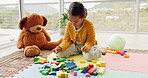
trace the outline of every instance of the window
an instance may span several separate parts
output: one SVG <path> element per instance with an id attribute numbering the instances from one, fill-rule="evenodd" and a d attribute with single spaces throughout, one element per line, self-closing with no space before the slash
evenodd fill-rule
<path id="1" fill-rule="evenodd" d="M 15 35 L 17 30 L 16 29 L 18 28 L 17 24 L 18 26 L 19 14 L 19 5 L 18 7 L 19 2 L 18 1 L 20 0 L 13 0 L 15 1 L 7 0 L 6 1 L 0 0 L 0 44 L 4 44 L 14 40 L 15 37 L 13 37 L 17 35 Z"/>
<path id="2" fill-rule="evenodd" d="M 138 31 L 141 32 L 148 32 L 148 0 L 141 0 L 140 3 L 140 8 L 139 6 L 140 11 L 139 16 L 139 24 Z"/>
<path id="3" fill-rule="evenodd" d="M 27 16 L 33 13 L 37 13 L 46 17 L 48 21 L 48 23 L 45 28 L 45 29 L 50 30 L 54 30 L 58 28 L 58 14 L 59 10 L 58 3 L 59 0 L 53 0 L 55 1 L 49 0 L 24 0 L 24 7 L 26 16 Z"/>
<path id="4" fill-rule="evenodd" d="M 124 31 L 133 32 L 134 30 L 135 14 L 136 9 L 135 7 L 135 3 L 137 3 L 133 0 L 132 1 L 126 0 L 127 1 L 123 0 L 124 1 L 120 0 L 121 1 L 113 0 L 103 1 L 99 2 L 95 1 L 96 2 L 91 1 L 87 2 L 88 0 L 86 2 L 83 0 L 82 2 L 87 9 L 88 10 L 88 14 L 87 18 L 92 21 L 94 25 L 96 30 L 99 31 Z M 70 3 L 69 4 L 65 4 L 65 8 L 69 8 L 68 7 Z"/>

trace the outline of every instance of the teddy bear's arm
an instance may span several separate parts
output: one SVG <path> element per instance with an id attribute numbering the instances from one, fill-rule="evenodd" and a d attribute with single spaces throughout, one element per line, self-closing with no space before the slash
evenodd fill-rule
<path id="1" fill-rule="evenodd" d="M 24 48 L 23 41 L 23 32 L 21 32 L 19 37 L 17 41 L 17 48 L 20 49 Z"/>
<path id="2" fill-rule="evenodd" d="M 43 29 L 43 33 L 45 34 L 47 41 L 51 41 L 51 39 L 47 32 L 46 33 L 45 29 Z"/>

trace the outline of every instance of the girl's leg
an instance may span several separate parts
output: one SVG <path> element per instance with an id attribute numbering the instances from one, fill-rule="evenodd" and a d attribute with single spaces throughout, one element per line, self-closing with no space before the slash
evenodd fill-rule
<path id="1" fill-rule="evenodd" d="M 76 46 L 73 42 L 67 49 L 63 52 L 58 53 L 57 56 L 62 58 L 63 57 L 67 57 L 65 58 L 72 56 L 70 55 L 75 55 L 80 54 L 80 53 L 77 48 L 77 44 Z"/>
<path id="2" fill-rule="evenodd" d="M 88 53 L 84 53 L 83 51 L 83 55 L 84 59 L 88 61 L 95 60 L 99 57 L 101 56 L 101 52 L 99 51 L 99 47 L 96 45 L 92 46 L 92 47 Z"/>

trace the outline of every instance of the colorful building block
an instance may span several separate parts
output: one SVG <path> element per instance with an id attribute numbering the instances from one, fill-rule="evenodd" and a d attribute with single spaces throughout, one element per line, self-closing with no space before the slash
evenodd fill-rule
<path id="1" fill-rule="evenodd" d="M 85 61 L 83 60 L 81 60 L 80 63 L 85 63 Z"/>
<path id="2" fill-rule="evenodd" d="M 82 71 L 86 66 L 87 68 L 87 65 L 84 65 L 79 67 Z"/>
<path id="3" fill-rule="evenodd" d="M 73 76 L 77 76 L 77 72 L 73 70 L 70 70 L 70 72 Z"/>
<path id="4" fill-rule="evenodd" d="M 42 71 L 42 75 L 48 75 L 49 71 Z"/>
<path id="5" fill-rule="evenodd" d="M 67 72 L 57 71 L 56 74 L 56 78 L 68 78 L 68 73 Z"/>
<path id="6" fill-rule="evenodd" d="M 92 60 L 92 63 L 96 63 L 97 61 L 96 60 Z"/>
<path id="7" fill-rule="evenodd" d="M 128 58 L 130 57 L 127 55 L 123 55 L 123 57 Z"/>
<path id="8" fill-rule="evenodd" d="M 75 70 L 76 71 L 80 70 L 81 69 L 77 67 L 73 69 Z"/>
<path id="9" fill-rule="evenodd" d="M 105 70 L 105 68 L 104 67 L 100 67 L 98 71 L 99 76 L 100 75 L 103 75 Z"/>
<path id="10" fill-rule="evenodd" d="M 85 77 L 91 77 L 91 76 L 88 72 L 87 74 L 86 72 Z"/>
<path id="11" fill-rule="evenodd" d="M 87 73 L 91 74 L 90 75 L 97 70 L 95 69 L 97 68 L 93 67 L 89 70 L 88 71 Z"/>
<path id="12" fill-rule="evenodd" d="M 101 67 L 105 67 L 106 66 L 106 62 L 105 61 L 101 61 L 99 66 Z"/>
<path id="13" fill-rule="evenodd" d="M 85 73 L 83 74 L 87 73 L 88 69 L 88 67 L 84 68 L 81 72 L 82 73 Z"/>

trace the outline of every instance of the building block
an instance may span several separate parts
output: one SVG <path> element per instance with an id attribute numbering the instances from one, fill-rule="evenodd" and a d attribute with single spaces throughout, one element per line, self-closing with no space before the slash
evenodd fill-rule
<path id="1" fill-rule="evenodd" d="M 99 76 L 100 75 L 103 75 L 105 70 L 105 68 L 104 67 L 100 67 L 98 71 Z"/>
<path id="2" fill-rule="evenodd" d="M 61 68 L 59 71 L 65 72 L 65 70 L 61 70 Z"/>
<path id="3" fill-rule="evenodd" d="M 105 67 L 106 66 L 106 62 L 105 61 L 101 61 L 100 63 L 100 67 Z"/>
<path id="4" fill-rule="evenodd" d="M 82 66 L 78 67 L 82 70 L 88 66 L 86 65 Z"/>
<path id="5" fill-rule="evenodd" d="M 60 71 L 57 71 L 56 74 L 56 78 L 68 78 L 68 73 Z"/>
<path id="6" fill-rule="evenodd" d="M 44 64 L 43 60 L 42 62 L 38 62 L 38 64 Z"/>
<path id="7" fill-rule="evenodd" d="M 64 68 L 62 69 L 66 71 L 70 70 L 68 67 L 66 67 Z"/>
<path id="8" fill-rule="evenodd" d="M 35 61 L 34 64 L 39 64 L 40 61 Z"/>
<path id="9" fill-rule="evenodd" d="M 97 61 L 96 60 L 92 60 L 92 63 L 96 63 Z"/>
<path id="10" fill-rule="evenodd" d="M 74 59 L 71 59 L 71 62 L 74 62 Z"/>
<path id="11" fill-rule="evenodd" d="M 39 60 L 41 57 L 37 56 L 38 57 L 34 57 L 34 62 Z"/>
<path id="12" fill-rule="evenodd" d="M 76 71 L 80 70 L 81 69 L 77 67 L 73 69 L 75 70 Z"/>
<path id="13" fill-rule="evenodd" d="M 42 75 L 48 75 L 49 71 L 42 71 L 42 73 L 41 71 Z"/>
<path id="14" fill-rule="evenodd" d="M 97 70 L 95 69 L 97 68 L 93 67 L 89 70 L 88 71 L 87 73 L 91 74 L 90 75 Z"/>
<path id="15" fill-rule="evenodd" d="M 64 63 L 68 64 L 69 63 L 71 62 L 69 61 L 64 61 Z"/>
<path id="16" fill-rule="evenodd" d="M 91 68 L 95 66 L 93 64 L 89 64 L 88 68 L 89 67 Z"/>
<path id="17" fill-rule="evenodd" d="M 56 60 L 56 58 L 51 58 L 54 60 Z"/>
<path id="18" fill-rule="evenodd" d="M 53 64 L 59 65 L 60 63 L 61 62 L 57 62 L 54 61 L 50 63 Z"/>
<path id="19" fill-rule="evenodd" d="M 92 73 L 92 75 L 97 76 L 98 74 L 98 72 L 96 71 Z"/>
<path id="20" fill-rule="evenodd" d="M 85 73 L 83 74 L 87 73 L 88 69 L 88 67 L 84 68 L 81 72 L 82 73 Z"/>
<path id="21" fill-rule="evenodd" d="M 70 72 L 73 76 L 77 76 L 77 72 L 73 70 L 70 70 Z"/>
<path id="22" fill-rule="evenodd" d="M 123 55 L 123 57 L 128 58 L 130 57 L 127 55 Z"/>
<path id="23" fill-rule="evenodd" d="M 120 53 L 121 56 L 126 55 L 125 53 Z"/>
<path id="24" fill-rule="evenodd" d="M 65 65 L 65 66 L 70 69 L 72 69 L 78 66 L 73 62 L 71 62 Z"/>
<path id="25" fill-rule="evenodd" d="M 50 74 L 48 75 L 56 75 L 56 71 L 52 71 L 48 73 Z"/>
<path id="26" fill-rule="evenodd" d="M 85 77 L 90 77 L 91 76 L 88 72 L 87 74 L 86 72 Z"/>
<path id="27" fill-rule="evenodd" d="M 65 67 L 65 63 L 61 63 L 57 66 L 62 69 Z"/>
<path id="28" fill-rule="evenodd" d="M 46 59 L 41 57 L 41 58 L 38 59 L 38 61 L 43 62 L 48 60 Z"/>
<path id="29" fill-rule="evenodd" d="M 83 60 L 81 60 L 80 63 L 85 63 L 85 61 Z"/>
<path id="30" fill-rule="evenodd" d="M 52 71 L 59 71 L 59 67 L 52 67 Z"/>
<path id="31" fill-rule="evenodd" d="M 100 63 L 96 63 L 96 67 L 97 65 L 99 67 L 101 63 L 99 62 Z"/>

